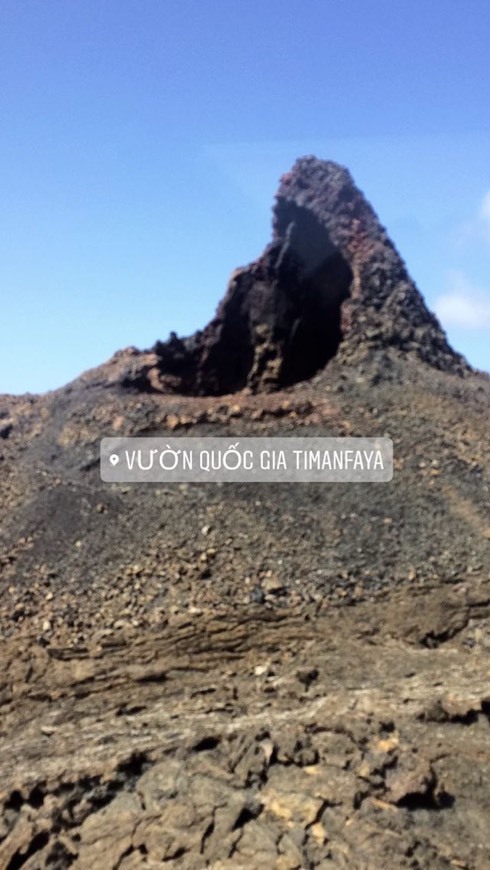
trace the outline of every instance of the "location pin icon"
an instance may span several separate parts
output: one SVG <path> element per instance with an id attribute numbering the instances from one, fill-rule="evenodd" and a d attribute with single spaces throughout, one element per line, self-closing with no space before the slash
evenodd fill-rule
<path id="1" fill-rule="evenodd" d="M 116 454 L 112 454 L 109 458 L 109 460 L 112 466 L 114 466 L 118 464 L 119 460 L 119 456 Z"/>

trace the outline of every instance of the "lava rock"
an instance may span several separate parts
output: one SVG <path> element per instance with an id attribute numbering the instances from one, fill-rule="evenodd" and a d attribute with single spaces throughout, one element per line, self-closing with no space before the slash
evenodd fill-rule
<path id="1" fill-rule="evenodd" d="M 355 184 L 348 170 L 333 162 L 304 156 L 281 179 L 273 211 L 273 239 L 258 260 L 234 272 L 214 318 L 204 330 L 181 340 L 173 332 L 167 342 L 158 342 L 152 350 L 158 361 L 149 379 L 152 389 L 188 394 L 215 395 L 230 393 L 246 388 L 254 392 L 272 391 L 310 378 L 336 356 L 351 362 L 393 347 L 443 371 L 460 374 L 469 368 L 463 358 L 452 350 L 435 316 L 428 310 L 405 265 L 370 204 Z"/>

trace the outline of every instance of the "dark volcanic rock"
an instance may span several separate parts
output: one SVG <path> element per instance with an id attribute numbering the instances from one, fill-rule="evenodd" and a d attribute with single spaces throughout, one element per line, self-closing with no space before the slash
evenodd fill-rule
<path id="1" fill-rule="evenodd" d="M 60 390 L 41 396 L 0 396 L 0 541 L 0 870 L 135 870 L 139 867 L 232 870 L 320 868 L 416 870 L 488 870 L 490 798 L 488 655 L 490 649 L 489 474 L 490 376 L 463 371 L 370 209 L 342 169 L 306 159 L 281 185 L 272 243 L 257 263 L 236 273 L 215 320 L 201 333 L 142 352 L 130 347 Z M 388 485 L 251 484 L 111 485 L 101 481 L 98 461 L 101 436 L 167 436 L 171 433 L 227 437 L 390 435 L 395 447 L 395 475 Z M 269 393 L 263 390 L 308 375 L 339 349 L 333 360 L 311 380 Z M 175 395 L 171 393 L 230 389 L 242 383 L 257 390 L 216 396 Z M 355 245 L 348 202 L 365 228 Z"/>
<path id="2" fill-rule="evenodd" d="M 167 342 L 158 342 L 153 349 L 157 358 L 156 367 L 143 377 L 149 388 L 190 394 L 217 395 L 248 388 L 254 391 L 277 389 L 310 378 L 338 353 L 339 359 L 353 362 L 381 349 L 394 348 L 404 353 L 411 352 L 424 362 L 446 372 L 460 373 L 467 367 L 462 357 L 452 350 L 436 318 L 430 313 L 396 249 L 372 209 L 346 169 L 332 162 L 306 157 L 298 160 L 291 171 L 281 178 L 273 213 L 273 239 L 257 261 L 234 272 L 214 318 L 203 331 L 183 340 L 172 334 Z M 131 377 L 125 386 L 135 383 Z"/>

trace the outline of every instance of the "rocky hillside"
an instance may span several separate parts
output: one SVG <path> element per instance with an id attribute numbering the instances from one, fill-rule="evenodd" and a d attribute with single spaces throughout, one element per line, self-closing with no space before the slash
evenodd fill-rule
<path id="1" fill-rule="evenodd" d="M 60 390 L 42 396 L 0 397 L 0 626 L 3 661 L 0 868 L 247 867 L 421 868 L 483 870 L 490 864 L 486 822 L 490 805 L 486 661 L 490 644 L 489 377 L 473 371 L 450 346 L 377 218 L 345 168 L 305 157 L 281 180 L 273 212 L 273 239 L 256 262 L 235 272 L 213 321 L 193 337 L 158 342 L 150 352 L 128 348 Z M 390 435 L 395 445 L 395 474 L 391 484 L 238 484 L 126 485 L 101 483 L 98 464 L 100 438 L 111 435 L 270 435 Z"/>
<path id="2" fill-rule="evenodd" d="M 404 263 L 373 210 L 344 167 L 308 156 L 297 161 L 292 170 L 281 179 L 273 211 L 273 239 L 256 262 L 235 270 L 213 320 L 203 330 L 183 339 L 172 333 L 167 342 L 158 341 L 150 352 L 131 350 L 115 358 L 121 384 L 141 390 L 196 395 L 220 395 L 247 388 L 254 392 L 275 390 L 310 378 L 338 354 L 341 361 L 357 363 L 376 350 L 397 349 L 443 371 L 461 374 L 469 369 L 463 358 L 451 348 L 436 318 L 427 308 Z"/>

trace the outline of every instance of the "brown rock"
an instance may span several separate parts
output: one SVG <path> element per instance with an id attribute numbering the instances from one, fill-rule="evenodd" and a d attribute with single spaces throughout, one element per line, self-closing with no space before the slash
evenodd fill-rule
<path id="1" fill-rule="evenodd" d="M 332 162 L 305 156 L 297 161 L 290 172 L 282 177 L 274 205 L 273 239 L 256 262 L 235 271 L 214 318 L 203 331 L 181 340 L 173 333 L 167 342 L 157 342 L 152 352 L 156 356 L 161 388 L 192 394 L 225 394 L 247 387 L 254 391 L 270 391 L 311 377 L 339 352 L 342 359 L 361 358 L 378 349 L 384 352 L 391 347 L 414 354 L 428 364 L 448 372 L 461 373 L 468 368 L 462 357 L 451 349 L 435 316 L 428 311 L 402 260 L 374 212 L 346 169 Z"/>

